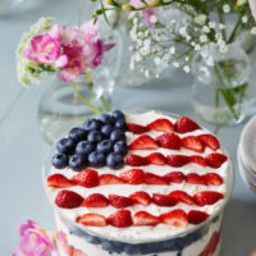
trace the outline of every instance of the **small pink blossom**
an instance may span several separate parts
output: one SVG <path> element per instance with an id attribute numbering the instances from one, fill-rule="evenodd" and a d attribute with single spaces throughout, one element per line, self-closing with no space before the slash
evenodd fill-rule
<path id="1" fill-rule="evenodd" d="M 249 4 L 251 9 L 252 14 L 256 22 L 256 0 L 249 0 Z"/>
<path id="2" fill-rule="evenodd" d="M 37 225 L 34 221 L 30 220 L 28 222 L 22 225 L 21 225 L 19 230 L 21 238 L 20 242 L 18 246 L 13 253 L 13 256 L 50 256 L 54 255 L 55 251 L 55 248 L 46 231 Z"/>
<path id="3" fill-rule="evenodd" d="M 155 8 L 145 8 L 143 11 L 143 16 L 145 21 L 148 26 L 152 26 L 154 23 L 152 21 L 152 17 L 157 15 L 157 12 Z M 130 0 L 129 4 L 135 8 L 141 8 L 145 7 L 145 4 L 139 0 Z M 152 3 L 156 0 L 148 0 L 147 3 Z"/>
<path id="4" fill-rule="evenodd" d="M 56 39 L 47 34 L 43 34 L 45 35 L 38 35 L 34 37 L 31 41 L 31 44 L 29 48 L 25 50 L 24 55 L 30 60 L 40 64 L 53 64 L 56 62 L 60 65 L 62 66 L 66 64 L 65 59 L 61 56 L 60 55 L 61 51 L 61 46 L 60 42 Z M 63 60 L 60 62 L 59 60 L 60 56 Z"/>

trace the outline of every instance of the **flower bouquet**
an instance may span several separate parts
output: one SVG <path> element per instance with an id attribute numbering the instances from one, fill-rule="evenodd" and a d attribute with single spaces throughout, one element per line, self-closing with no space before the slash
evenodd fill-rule
<path id="1" fill-rule="evenodd" d="M 26 87 L 41 82 L 44 76 L 49 74 L 54 75 L 55 83 L 50 83 L 41 98 L 38 114 L 40 127 L 43 135 L 47 141 L 52 142 L 58 137 L 62 130 L 74 125 L 77 119 L 111 110 L 111 101 L 110 97 L 113 89 L 113 78 L 111 78 L 111 70 L 108 70 L 109 75 L 103 76 L 106 68 L 102 63 L 106 58 L 106 53 L 114 47 L 112 42 L 106 43 L 100 32 L 100 26 L 99 22 L 94 23 L 89 21 L 79 26 L 70 27 L 54 23 L 54 19 L 50 17 L 43 17 L 31 27 L 30 31 L 23 35 L 18 45 L 16 54 L 17 58 L 17 72 L 19 81 Z"/>
<path id="2" fill-rule="evenodd" d="M 80 75 L 84 75 L 88 79 L 90 79 L 92 71 L 100 65 L 106 51 L 110 50 L 115 45 L 111 44 L 105 44 L 99 33 L 99 28 L 97 22 L 95 25 L 91 20 L 80 27 L 75 26 L 71 28 L 57 24 L 54 24 L 54 19 L 49 17 L 45 18 L 42 18 L 31 27 L 30 31 L 22 36 L 17 48 L 17 67 L 18 79 L 24 86 L 28 86 L 32 83 L 39 83 L 42 73 L 57 73 L 62 81 L 69 83 L 75 94 L 86 106 L 96 113 L 103 111 L 110 110 L 103 96 L 101 99 L 102 105 L 102 110 L 98 109 L 89 102 L 87 100 L 84 96 L 79 94 L 76 90 L 76 85 L 75 81 Z M 92 86 L 92 82 L 90 82 L 90 86 Z"/>
<path id="3" fill-rule="evenodd" d="M 256 36 L 256 5 L 254 0 L 240 0 L 236 1 L 214 0 L 210 1 L 198 0 L 132 0 L 128 1 L 110 0 L 105 5 L 102 1 L 100 7 L 93 15 L 95 21 L 102 15 L 107 20 L 109 10 L 128 13 L 130 36 L 133 42 L 129 49 L 132 53 L 129 68 L 139 70 L 147 77 L 154 76 L 158 77 L 161 72 L 169 68 L 181 68 L 187 73 L 194 72 L 194 104 L 196 112 L 207 121 L 219 124 L 238 123 L 244 118 L 243 106 L 248 92 L 248 75 L 250 65 L 246 54 L 239 44 L 241 38 L 246 32 Z"/>

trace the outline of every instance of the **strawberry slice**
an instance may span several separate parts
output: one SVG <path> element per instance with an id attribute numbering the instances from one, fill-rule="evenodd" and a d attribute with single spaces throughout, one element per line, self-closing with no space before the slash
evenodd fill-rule
<path id="1" fill-rule="evenodd" d="M 181 167 L 187 164 L 188 162 L 189 164 L 190 158 L 188 156 L 182 155 L 170 155 L 168 156 L 167 157 L 167 164 L 173 167 Z"/>
<path id="2" fill-rule="evenodd" d="M 144 176 L 144 180 L 146 184 L 155 185 L 168 185 L 168 183 L 166 179 L 157 175 L 147 172 L 149 173 L 145 173 Z"/>
<path id="3" fill-rule="evenodd" d="M 205 181 L 204 178 L 201 178 L 203 177 L 195 173 L 190 173 L 186 175 L 186 182 L 191 184 L 204 185 L 205 185 Z"/>
<path id="4" fill-rule="evenodd" d="M 134 193 L 129 197 L 132 199 L 133 203 L 140 204 L 146 206 L 148 206 L 151 202 L 151 198 L 148 193 L 147 193 L 143 191 L 139 191 Z"/>
<path id="5" fill-rule="evenodd" d="M 145 211 L 140 211 L 134 214 L 133 221 L 135 226 L 143 226 L 147 225 L 150 226 L 154 226 L 160 223 L 160 219 L 157 217 Z"/>
<path id="6" fill-rule="evenodd" d="M 193 205 L 194 203 L 193 198 L 185 192 L 180 190 L 177 190 L 172 192 L 168 195 L 171 197 L 175 199 L 179 202 L 181 202 L 189 205 Z"/>
<path id="7" fill-rule="evenodd" d="M 70 209 L 78 207 L 82 204 L 83 200 L 84 200 L 82 196 L 81 196 L 75 192 L 67 190 L 61 190 L 63 191 L 59 191 L 55 199 L 55 202 L 58 207 L 66 209 Z"/>
<path id="8" fill-rule="evenodd" d="M 195 210 L 191 210 L 188 214 L 188 219 L 190 224 L 195 224 L 193 225 L 199 224 L 205 221 L 209 216 L 206 212 Z"/>
<path id="9" fill-rule="evenodd" d="M 168 133 L 161 135 L 156 138 L 156 141 L 158 145 L 164 148 L 173 149 L 179 149 L 180 147 L 181 141 L 178 135 L 174 133 Z"/>
<path id="10" fill-rule="evenodd" d="M 169 195 L 165 195 L 156 193 L 154 193 L 152 197 L 153 202 L 157 205 L 160 206 L 164 206 L 168 207 L 176 205 L 179 202 L 174 198 L 170 197 Z"/>
<path id="11" fill-rule="evenodd" d="M 83 170 L 74 176 L 73 177 L 72 179 L 77 185 L 82 186 L 88 188 L 90 188 L 95 187 L 99 185 L 99 177 L 97 171 L 96 171 L 92 169 L 86 169 L 84 170 Z"/>
<path id="12" fill-rule="evenodd" d="M 217 248 L 221 237 L 221 233 L 219 232 L 215 232 L 212 236 L 210 240 L 204 249 L 200 254 L 199 256 L 206 256 L 213 255 Z"/>
<path id="13" fill-rule="evenodd" d="M 185 133 L 194 131 L 198 129 L 201 129 L 199 125 L 192 120 L 187 117 L 183 116 L 181 117 L 176 121 L 175 126 L 175 131 L 177 131 L 179 133 Z"/>
<path id="14" fill-rule="evenodd" d="M 147 132 L 147 128 L 143 126 L 133 123 L 127 123 L 128 131 L 133 133 L 136 134 L 141 134 Z"/>
<path id="15" fill-rule="evenodd" d="M 149 130 L 152 130 L 166 132 L 173 132 L 174 130 L 174 126 L 168 119 L 164 118 L 159 118 L 161 119 L 158 119 L 152 122 L 145 127 Z"/>
<path id="16" fill-rule="evenodd" d="M 182 143 L 183 147 L 185 147 L 187 149 L 197 152 L 201 153 L 204 152 L 204 145 L 200 139 L 196 136 L 187 136 L 182 139 Z"/>
<path id="17" fill-rule="evenodd" d="M 203 191 L 195 194 L 193 198 L 195 202 L 198 206 L 202 206 L 215 204 L 215 203 L 224 198 L 224 195 L 222 193 L 214 191 Z"/>
<path id="18" fill-rule="evenodd" d="M 133 185 L 140 184 L 144 183 L 144 171 L 140 169 L 130 169 L 132 170 L 123 171 L 119 177 L 124 181 L 129 184 L 135 184 Z"/>
<path id="19" fill-rule="evenodd" d="M 219 186 L 223 184 L 223 178 L 219 175 L 215 173 L 209 173 L 202 175 L 202 177 L 204 180 L 206 184 L 206 185 L 210 185 Z"/>
<path id="20" fill-rule="evenodd" d="M 199 138 L 205 145 L 206 146 L 210 148 L 215 151 L 219 149 L 220 148 L 220 144 L 218 140 L 214 135 L 210 134 L 203 134 L 198 136 L 200 137 Z"/>
<path id="21" fill-rule="evenodd" d="M 122 184 L 123 182 L 123 181 L 114 175 L 110 174 L 102 174 L 101 176 L 100 174 L 99 180 L 99 184 L 102 185 L 107 185 L 118 184 Z"/>
<path id="22" fill-rule="evenodd" d="M 132 150 L 154 150 L 158 148 L 158 146 L 153 138 L 152 138 L 148 135 L 142 135 L 136 139 L 129 145 L 129 149 Z"/>
<path id="23" fill-rule="evenodd" d="M 116 208 L 124 208 L 132 205 L 133 203 L 132 199 L 127 197 L 113 194 L 110 194 L 109 197 L 109 202 Z"/>
<path id="24" fill-rule="evenodd" d="M 90 207 L 98 207 L 103 208 L 108 206 L 109 202 L 107 198 L 103 195 L 99 193 L 95 193 L 93 194 L 92 194 L 86 198 L 83 202 L 81 206 Z"/>
<path id="25" fill-rule="evenodd" d="M 165 165 L 165 157 L 160 153 L 153 153 L 149 155 L 146 158 L 146 159 L 150 164 L 157 165 L 161 165 L 159 166 Z"/>
<path id="26" fill-rule="evenodd" d="M 74 186 L 74 182 L 71 180 L 70 180 L 63 175 L 61 174 L 55 173 L 57 174 L 55 174 L 48 176 L 47 181 L 47 185 L 48 187 L 57 188 L 67 188 L 73 186 Z"/>
<path id="27" fill-rule="evenodd" d="M 205 158 L 201 156 L 195 155 L 191 156 L 190 157 L 190 162 L 191 162 L 200 166 L 204 166 L 203 167 L 207 166 L 207 162 Z"/>
<path id="28" fill-rule="evenodd" d="M 108 217 L 108 222 L 112 225 L 119 228 L 123 228 L 131 226 L 133 223 L 131 215 L 131 211 L 122 209 L 117 211 Z"/>
<path id="29" fill-rule="evenodd" d="M 77 223 L 82 224 L 88 226 L 93 226 L 100 227 L 107 226 L 107 222 L 105 217 L 103 215 L 91 213 L 87 213 L 82 216 L 78 217 L 76 220 Z"/>
<path id="30" fill-rule="evenodd" d="M 148 160 L 145 158 L 141 156 L 135 155 L 131 155 L 133 154 L 129 155 L 128 155 L 125 160 L 125 164 L 127 165 L 134 166 L 144 166 L 149 164 Z"/>
<path id="31" fill-rule="evenodd" d="M 172 172 L 168 173 L 164 176 L 169 183 L 182 183 L 185 179 L 185 177 L 183 173 L 182 172 L 178 172 L 178 171 L 176 172 Z"/>
<path id="32" fill-rule="evenodd" d="M 207 163 L 210 167 L 215 168 L 219 168 L 223 163 L 227 161 L 227 156 L 224 155 L 220 153 L 213 153 L 209 155 L 206 158 Z"/>
<path id="33" fill-rule="evenodd" d="M 182 228 L 187 226 L 188 222 L 188 216 L 185 211 L 184 211 L 180 209 L 176 209 L 178 210 L 173 210 L 169 212 L 165 213 L 161 215 L 160 216 L 160 217 L 162 221 L 163 222 L 174 227 L 178 228 Z"/>

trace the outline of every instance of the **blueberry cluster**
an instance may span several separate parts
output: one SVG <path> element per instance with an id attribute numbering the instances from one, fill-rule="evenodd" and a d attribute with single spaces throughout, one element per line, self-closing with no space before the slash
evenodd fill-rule
<path id="1" fill-rule="evenodd" d="M 120 169 L 124 164 L 124 157 L 128 152 L 125 133 L 127 127 L 124 114 L 120 111 L 117 110 L 110 114 L 105 113 L 101 114 L 96 118 L 88 119 L 84 122 L 83 127 L 74 127 L 69 133 L 67 138 L 60 139 L 57 144 L 57 149 L 58 153 L 53 156 L 52 161 L 53 166 L 59 169 L 69 166 L 73 171 L 79 171 L 88 166 L 98 168 L 106 165 L 113 170 Z"/>

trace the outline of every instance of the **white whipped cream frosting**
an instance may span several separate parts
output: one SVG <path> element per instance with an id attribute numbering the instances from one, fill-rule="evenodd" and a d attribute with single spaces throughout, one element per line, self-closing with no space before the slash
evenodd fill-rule
<path id="1" fill-rule="evenodd" d="M 152 195 L 154 193 L 167 194 L 176 190 L 182 190 L 191 195 L 201 191 L 212 190 L 220 192 L 225 195 L 226 191 L 226 182 L 228 167 L 228 160 L 220 168 L 216 169 L 208 167 L 204 167 L 191 163 L 181 167 L 160 166 L 152 165 L 141 167 L 145 171 L 150 172 L 161 176 L 173 171 L 182 171 L 185 175 L 192 172 L 202 175 L 211 172 L 217 173 L 223 178 L 224 182 L 222 186 L 206 186 L 187 183 L 183 182 L 179 184 L 171 184 L 167 186 L 140 184 L 142 185 L 117 184 L 113 185 L 107 185 L 90 188 L 75 186 L 68 189 L 78 193 L 85 198 L 93 193 L 100 193 L 106 196 L 113 194 L 128 196 L 134 192 L 143 190 Z M 159 240 L 171 237 L 190 230 L 196 226 L 189 224 L 183 228 L 177 228 L 164 224 L 160 224 L 156 226 L 145 226 L 122 228 L 117 228 L 112 226 L 100 227 L 85 226 L 80 225 L 84 230 L 95 233 L 100 236 L 108 237 L 110 239 L 137 243 L 146 241 Z M 201 207 L 194 205 L 187 205 L 183 203 L 179 203 L 172 207 L 162 207 L 152 204 L 146 207 L 141 205 L 135 205 L 125 208 L 130 210 L 132 214 L 140 210 L 144 210 L 154 215 L 158 215 L 176 209 L 182 209 L 187 212 L 191 210 L 197 210 L 204 211 L 211 215 L 220 209 L 223 205 L 225 200 L 221 200 L 213 205 L 208 205 Z M 77 217 L 89 213 L 98 213 L 107 217 L 118 210 L 111 205 L 105 208 L 92 208 L 80 207 L 73 209 L 64 209 L 58 208 L 58 212 L 74 222 Z M 167 115 L 153 111 L 141 114 L 126 114 L 126 121 L 136 123 L 145 126 L 159 118 L 164 118 L 169 119 L 174 124 L 176 120 Z M 192 155 L 197 155 L 206 156 L 211 153 L 216 152 L 222 153 L 222 150 L 213 151 L 207 147 L 203 153 L 196 153 L 190 150 L 183 148 L 179 150 L 173 150 L 162 148 L 153 151 L 147 150 L 133 150 L 131 153 L 144 156 L 157 151 L 165 156 L 173 154 Z M 99 174 L 113 174 L 118 175 L 124 171 L 133 168 L 130 166 L 125 166 L 121 169 L 114 171 L 106 167 L 96 169 Z M 59 170 L 52 167 L 49 174 L 59 173 L 65 175 L 68 179 L 77 174 L 69 168 Z M 203 128 L 195 131 L 183 134 L 179 134 L 180 138 L 191 135 L 210 134 L 208 130 Z M 54 189 L 46 187 L 50 198 L 53 203 L 57 194 L 61 189 Z M 138 135 L 126 131 L 126 135 L 128 139 L 127 145 L 141 135 Z M 155 138 L 164 132 L 149 131 L 145 133 Z"/>

